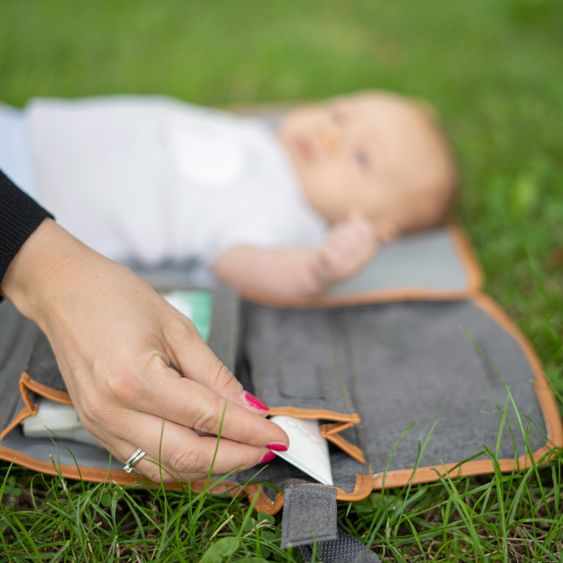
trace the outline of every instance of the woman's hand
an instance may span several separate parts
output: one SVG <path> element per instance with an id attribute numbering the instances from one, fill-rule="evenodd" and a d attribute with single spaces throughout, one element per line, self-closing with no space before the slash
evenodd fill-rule
<path id="1" fill-rule="evenodd" d="M 128 269 L 101 256 L 79 242 L 52 221 L 46 220 L 31 236 L 13 260 L 2 283 L 2 291 L 22 313 L 36 322 L 49 339 L 70 395 L 84 425 L 115 457 L 123 461 L 138 447 L 148 454 L 135 468 L 153 480 L 190 480 L 204 477 L 211 468 L 219 431 L 221 437 L 212 473 L 223 473 L 238 468 L 244 469 L 272 458 L 269 449 L 285 449 L 289 439 L 281 429 L 264 418 L 268 408 L 248 393 L 201 339 L 192 323 Z"/>

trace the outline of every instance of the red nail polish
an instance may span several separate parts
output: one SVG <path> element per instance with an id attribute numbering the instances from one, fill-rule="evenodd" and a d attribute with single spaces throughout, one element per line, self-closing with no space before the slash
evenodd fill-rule
<path id="1" fill-rule="evenodd" d="M 282 443 L 271 443 L 266 445 L 267 448 L 274 451 L 278 451 L 283 452 L 288 450 L 288 446 Z"/>
<path id="2" fill-rule="evenodd" d="M 246 403 L 251 407 L 259 411 L 263 412 L 267 412 L 270 408 L 268 406 L 256 397 L 247 391 L 243 392 L 243 397 Z"/>
<path id="3" fill-rule="evenodd" d="M 276 458 L 276 455 L 272 452 L 269 452 L 265 453 L 261 460 L 259 462 L 260 464 L 264 464 L 269 462 Z"/>

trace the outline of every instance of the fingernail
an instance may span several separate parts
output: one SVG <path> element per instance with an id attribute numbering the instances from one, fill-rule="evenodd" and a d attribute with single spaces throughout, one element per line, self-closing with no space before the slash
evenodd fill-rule
<path id="1" fill-rule="evenodd" d="M 259 462 L 259 464 L 264 464 L 269 462 L 276 458 L 276 455 L 272 452 L 266 452 Z"/>
<path id="2" fill-rule="evenodd" d="M 270 443 L 265 446 L 270 450 L 283 452 L 288 450 L 288 446 L 282 443 Z"/>
<path id="3" fill-rule="evenodd" d="M 268 406 L 256 397 L 247 391 L 243 391 L 243 398 L 248 405 L 253 408 L 259 411 L 263 412 L 267 412 L 270 408 Z"/>

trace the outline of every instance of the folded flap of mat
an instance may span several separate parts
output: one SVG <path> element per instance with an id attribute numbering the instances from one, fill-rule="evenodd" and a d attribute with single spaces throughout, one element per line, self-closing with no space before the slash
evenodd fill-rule
<path id="1" fill-rule="evenodd" d="M 366 456 L 361 448 L 344 437 L 341 432 L 349 429 L 361 422 L 360 416 L 356 413 L 346 414 L 320 409 L 309 409 L 297 408 L 289 406 L 283 407 L 271 407 L 269 414 L 273 416 L 280 415 L 290 416 L 296 418 L 311 420 L 327 421 L 338 421 L 327 424 L 320 424 L 320 435 L 346 453 L 360 464 L 366 464 Z"/>
<path id="2" fill-rule="evenodd" d="M 2 440 L 29 416 L 33 416 L 37 413 L 37 409 L 34 398 L 30 393 L 29 389 L 26 385 L 26 380 L 25 376 L 29 377 L 25 374 L 20 378 L 19 385 L 20 399 L 19 403 L 21 406 L 14 414 L 12 418 L 4 428 L 0 430 L 0 440 Z"/>
<path id="3" fill-rule="evenodd" d="M 362 449 L 358 446 L 352 443 L 343 436 L 342 432 L 352 427 L 352 423 L 334 423 L 332 424 L 325 424 L 321 425 L 320 430 L 321 436 L 325 437 L 326 439 L 344 451 L 359 463 L 364 464 L 366 463 L 366 456 Z"/>
<path id="4" fill-rule="evenodd" d="M 306 419 L 314 419 L 332 424 L 322 425 L 321 431 L 328 440 L 362 465 L 366 463 L 366 457 L 361 447 L 343 436 L 342 432 L 360 424 L 361 420 L 349 387 L 353 369 L 347 354 L 339 318 L 342 311 L 289 311 L 273 309 L 247 303 L 242 309 L 245 326 L 241 343 L 241 352 L 247 369 L 251 376 L 251 383 L 256 394 L 269 405 L 271 415 L 283 415 Z M 356 441 L 359 435 L 350 432 Z"/>

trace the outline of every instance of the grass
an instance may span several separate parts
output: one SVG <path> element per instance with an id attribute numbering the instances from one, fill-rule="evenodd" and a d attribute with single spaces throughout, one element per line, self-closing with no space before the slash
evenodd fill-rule
<path id="1" fill-rule="evenodd" d="M 563 141 L 562 4 L 555 0 L 475 0 L 471 2 L 348 0 L 205 2 L 92 1 L 88 2 L 4 0 L 0 9 L 0 99 L 18 106 L 37 95 L 78 96 L 118 92 L 163 93 L 210 105 L 316 98 L 366 88 L 387 88 L 426 98 L 436 107 L 458 153 L 464 186 L 457 214 L 473 241 L 487 278 L 487 291 L 511 314 L 535 347 L 558 397 L 563 398 L 563 179 Z M 279 549 L 280 520 L 254 513 L 245 501 L 162 491 L 130 491 L 115 485 L 91 485 L 38 475 L 4 464 L 0 466 L 0 560 L 173 561 L 272 560 L 291 561 L 298 556 Z M 559 561 L 562 555 L 561 454 L 549 466 L 512 474 L 453 480 L 372 494 L 365 502 L 341 505 L 338 516 L 342 527 L 393 561 L 491 560 L 496 561 Z"/>

